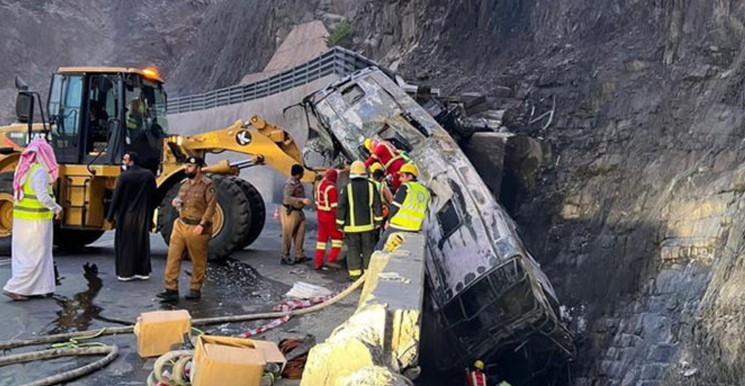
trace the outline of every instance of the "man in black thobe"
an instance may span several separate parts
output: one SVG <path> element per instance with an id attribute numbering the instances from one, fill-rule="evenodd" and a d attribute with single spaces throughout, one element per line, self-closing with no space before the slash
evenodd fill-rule
<path id="1" fill-rule="evenodd" d="M 138 158 L 135 152 L 126 152 L 122 159 L 122 165 L 123 171 L 118 179 L 107 218 L 110 223 L 116 218 L 115 252 L 116 256 L 116 273 L 119 281 L 129 281 L 134 279 L 147 280 L 151 271 L 149 234 L 154 210 L 156 205 L 155 201 L 156 183 L 152 171 L 137 166 Z"/>

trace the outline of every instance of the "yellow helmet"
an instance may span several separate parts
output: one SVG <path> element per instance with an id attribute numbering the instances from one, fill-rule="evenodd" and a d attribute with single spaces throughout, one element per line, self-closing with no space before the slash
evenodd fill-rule
<path id="1" fill-rule="evenodd" d="M 474 362 L 474 367 L 480 370 L 483 370 L 485 365 L 484 366 L 484 362 L 480 360 L 478 360 Z"/>
<path id="2" fill-rule="evenodd" d="M 373 152 L 372 146 L 374 141 L 372 138 L 368 138 L 364 140 L 364 146 L 369 152 Z"/>
<path id="3" fill-rule="evenodd" d="M 378 170 L 384 170 L 383 166 L 378 162 L 376 162 L 372 164 L 369 169 L 370 173 L 373 173 Z"/>
<path id="4" fill-rule="evenodd" d="M 366 167 L 362 161 L 356 160 L 351 164 L 350 173 L 350 174 L 357 175 L 366 175 L 367 173 Z"/>
<path id="5" fill-rule="evenodd" d="M 411 163 L 407 163 L 400 168 L 399 173 L 408 173 L 414 175 L 412 176 L 418 177 L 418 169 L 415 165 Z"/>

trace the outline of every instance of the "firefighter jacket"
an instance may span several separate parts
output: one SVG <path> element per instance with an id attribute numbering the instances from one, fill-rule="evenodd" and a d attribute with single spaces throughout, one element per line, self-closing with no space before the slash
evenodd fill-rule
<path id="1" fill-rule="evenodd" d="M 382 207 L 379 193 L 373 183 L 363 176 L 352 176 L 346 187 L 340 191 L 337 212 L 336 223 L 339 228 L 343 227 L 344 232 L 349 233 L 360 233 L 374 230 L 376 226 L 382 222 Z"/>
<path id="2" fill-rule="evenodd" d="M 380 162 L 383 166 L 387 174 L 397 173 L 401 166 L 405 165 L 405 160 L 392 144 L 385 141 L 380 141 L 377 145 L 372 154 L 365 162 L 365 166 L 369 168 L 374 162 Z"/>
<path id="3" fill-rule="evenodd" d="M 328 179 L 324 178 L 320 183 L 317 189 L 315 201 L 316 201 L 316 207 L 318 211 L 336 213 L 338 202 L 338 195 L 335 183 Z"/>

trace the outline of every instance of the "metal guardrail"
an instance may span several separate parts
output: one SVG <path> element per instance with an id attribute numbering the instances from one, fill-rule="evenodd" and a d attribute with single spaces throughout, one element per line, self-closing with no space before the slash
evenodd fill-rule
<path id="1" fill-rule="evenodd" d="M 326 76 L 334 74 L 342 77 L 364 68 L 376 66 L 389 75 L 394 75 L 388 70 L 381 67 L 373 61 L 350 50 L 336 46 L 307 62 L 250 84 L 227 87 L 203 93 L 180 97 L 172 98 L 167 101 L 167 113 L 172 114 L 202 110 L 244 102 L 262 98 L 309 83 Z"/>

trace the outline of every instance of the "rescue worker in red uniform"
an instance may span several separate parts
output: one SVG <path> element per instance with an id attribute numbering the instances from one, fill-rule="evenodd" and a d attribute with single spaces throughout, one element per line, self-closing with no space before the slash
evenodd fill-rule
<path id="1" fill-rule="evenodd" d="M 324 177 L 319 184 L 316 193 L 316 203 L 318 224 L 318 228 L 316 250 L 314 264 L 315 269 L 322 269 L 324 266 L 324 257 L 326 250 L 328 241 L 331 240 L 331 250 L 328 256 L 327 265 L 333 265 L 340 254 L 343 241 L 343 233 L 336 226 L 336 220 L 338 201 L 338 191 L 336 186 L 336 182 L 338 173 L 336 169 L 331 168 L 326 171 Z"/>
<path id="2" fill-rule="evenodd" d="M 486 386 L 486 376 L 483 371 L 484 371 L 484 362 L 480 360 L 477 360 L 471 369 L 467 370 L 467 375 L 466 384 L 469 386 Z"/>
<path id="3" fill-rule="evenodd" d="M 393 191 L 397 190 L 401 183 L 399 176 L 399 170 L 406 162 L 406 161 L 397 149 L 393 145 L 386 141 L 382 141 L 369 138 L 365 140 L 364 145 L 371 154 L 369 158 L 365 161 L 364 165 L 367 169 L 376 162 L 382 163 L 387 175 L 392 175 L 392 185 Z"/>

